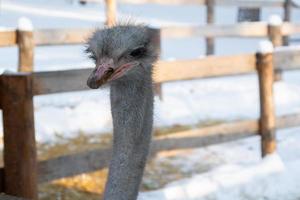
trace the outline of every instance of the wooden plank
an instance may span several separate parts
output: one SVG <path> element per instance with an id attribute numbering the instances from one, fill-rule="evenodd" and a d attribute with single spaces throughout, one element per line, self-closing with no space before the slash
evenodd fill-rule
<path id="1" fill-rule="evenodd" d="M 0 47 L 11 46 L 16 45 L 17 43 L 17 39 L 16 30 L 8 29 L 3 29 L 5 30 L 0 29 Z"/>
<path id="2" fill-rule="evenodd" d="M 215 20 L 215 0 L 206 0 L 206 19 L 207 25 L 213 25 Z M 215 50 L 215 45 L 214 38 L 212 37 L 207 37 L 206 40 L 206 55 L 213 55 Z"/>
<path id="3" fill-rule="evenodd" d="M 243 23 L 229 25 L 214 25 L 192 26 L 176 26 L 162 27 L 161 30 L 162 37 L 169 38 L 193 37 L 266 37 L 268 34 L 268 28 L 266 23 L 262 22 L 247 22 Z"/>
<path id="4" fill-rule="evenodd" d="M 273 57 L 272 53 L 263 54 L 258 52 L 257 57 L 257 65 L 259 81 L 260 105 L 260 127 L 261 141 L 262 155 L 263 157 L 269 154 L 274 153 L 276 149 L 275 122 L 275 108 L 274 104 L 273 85 L 274 80 Z"/>
<path id="5" fill-rule="evenodd" d="M 174 61 L 162 61 L 157 64 L 154 70 L 154 80 L 158 83 L 181 80 L 188 80 L 192 79 L 222 76 L 235 75 L 253 73 L 256 71 L 255 64 L 255 54 L 245 54 L 247 55 L 211 57 L 196 60 Z M 43 72 L 37 72 L 33 73 L 34 81 L 34 94 L 37 95 L 64 92 L 79 91 L 88 89 L 85 82 L 92 71 L 91 67 L 87 69 L 67 70 L 63 71 Z"/>
<path id="6" fill-rule="evenodd" d="M 105 0 L 106 10 L 106 25 L 110 26 L 114 26 L 112 25 L 116 24 L 116 19 L 117 11 L 116 0 Z"/>
<path id="7" fill-rule="evenodd" d="M 151 153 L 152 156 L 159 151 L 168 150 L 190 148 L 205 146 L 218 143 L 231 141 L 258 134 L 259 130 L 259 124 L 258 120 L 244 120 L 246 121 L 241 121 L 221 124 L 202 128 L 179 132 L 165 136 L 160 136 L 155 138 L 152 144 Z M 108 165 L 111 155 L 111 149 L 99 149 L 72 155 L 63 156 L 44 161 L 39 162 L 38 168 L 39 174 L 39 183 L 46 182 L 61 178 L 97 170 L 104 168 Z M 276 119 L 276 128 L 286 128 L 296 126 L 300 126 L 300 114 L 294 114 L 278 117 Z M 0 172 L 4 170 L 1 167 Z"/>
<path id="8" fill-rule="evenodd" d="M 285 1 L 281 0 L 214 0 L 216 1 L 216 5 L 227 6 L 250 7 L 248 8 L 268 7 L 282 7 Z M 121 0 L 120 2 L 122 3 L 139 4 L 151 3 L 156 4 L 163 4 L 170 5 L 168 4 L 175 5 L 192 5 L 196 4 L 201 5 L 205 5 L 205 0 L 188 0 L 190 1 L 182 0 Z M 94 1 L 95 3 L 95 0 L 91 0 Z"/>
<path id="9" fill-rule="evenodd" d="M 285 0 L 284 5 L 284 15 L 283 19 L 285 22 L 289 22 L 291 21 L 293 2 L 292 0 Z M 289 44 L 289 38 L 288 36 L 284 36 L 283 38 L 283 42 L 284 46 L 288 46 Z"/>
<path id="10" fill-rule="evenodd" d="M 32 78 L 30 75 L 18 74 L 6 74 L 1 76 L 2 97 L 3 113 L 4 144 L 4 163 L 5 168 L 4 172 L 5 176 L 4 182 L 5 184 L 4 188 L 6 194 L 22 197 L 33 199 L 37 199 L 37 175 L 36 146 L 35 142 L 34 119 L 33 97 L 32 84 Z"/>
<path id="11" fill-rule="evenodd" d="M 272 42 L 274 48 L 275 47 L 283 46 L 283 38 L 281 25 L 282 24 L 278 25 L 269 24 L 268 27 L 268 36 L 270 41 Z M 280 69 L 275 69 L 275 73 L 274 78 L 275 81 L 278 81 L 282 80 L 282 70 Z"/>
<path id="12" fill-rule="evenodd" d="M 162 27 L 161 30 L 162 37 L 170 38 L 193 37 L 257 37 L 266 37 L 268 34 L 267 24 L 263 22 L 256 22 L 248 23 L 243 23 L 232 25 L 214 25 L 192 26 L 178 26 Z M 76 44 L 83 44 L 90 35 L 94 30 L 86 28 L 79 28 L 77 29 L 42 29 L 34 31 L 34 36 L 35 44 L 40 46 L 47 45 L 53 45 Z M 291 26 L 286 25 L 286 32 L 290 30 Z"/>
<path id="13" fill-rule="evenodd" d="M 154 80 L 157 82 L 167 82 L 172 81 L 187 80 L 199 78 L 203 78 L 223 76 L 236 75 L 251 73 L 257 72 L 255 66 L 256 60 L 254 54 L 244 54 L 246 55 L 230 56 L 211 56 L 201 59 L 181 61 L 162 61 L 158 62 L 154 71 Z"/>
<path id="14" fill-rule="evenodd" d="M 249 121 L 235 122 L 208 127 L 181 132 L 167 136 L 155 138 L 153 142 L 151 152 L 152 156 L 159 151 L 165 150 L 180 149 L 198 147 L 224 142 L 235 140 L 241 138 L 252 136 L 258 133 L 258 122 L 254 120 L 247 120 Z M 100 169 L 107 166 L 111 157 L 111 149 L 103 149 L 101 150 L 96 150 L 75 155 L 64 156 L 39 163 L 39 182 L 41 183 L 64 177 Z"/>
<path id="15" fill-rule="evenodd" d="M 274 67 L 275 69 L 286 70 L 299 70 L 300 68 L 300 48 L 298 47 L 280 47 L 279 49 L 278 47 L 274 53 L 274 58 L 273 56 L 274 62 Z"/>
<path id="16" fill-rule="evenodd" d="M 21 198 L 13 196 L 6 195 L 4 194 L 0 194 L 0 199 L 3 200 L 28 200 L 30 199 Z"/>
<path id="17" fill-rule="evenodd" d="M 74 44 L 81 44 L 85 43 L 86 40 L 94 30 L 93 29 L 83 28 L 79 28 L 75 29 L 45 29 L 35 30 L 34 32 L 34 36 L 35 44 L 40 46 L 45 45 L 55 45 Z"/>
<path id="18" fill-rule="evenodd" d="M 283 23 L 282 28 L 282 34 L 286 36 L 291 35 L 300 34 L 300 24 L 293 23 L 289 23 L 285 22 L 287 23 Z"/>
<path id="19" fill-rule="evenodd" d="M 110 159 L 112 154 L 111 149 L 99 149 L 97 150 L 84 152 L 82 153 L 54 158 L 46 161 L 41 161 L 38 166 L 39 176 L 39 182 L 41 183 L 46 182 L 65 177 L 68 177 L 97 170 L 108 166 Z"/>
<path id="20" fill-rule="evenodd" d="M 87 68 L 89 69 L 82 69 L 70 70 L 60 71 L 38 72 L 33 73 L 34 81 L 33 86 L 35 95 L 46 94 L 56 93 L 61 92 L 67 92 L 85 90 L 89 89 L 87 86 L 86 82 L 89 76 L 93 69 L 91 68 Z"/>
<path id="21" fill-rule="evenodd" d="M 34 43 L 33 32 L 31 31 L 26 31 L 18 30 L 17 32 L 18 52 L 18 71 L 21 72 L 29 72 L 33 71 L 34 61 L 34 47 L 35 47 Z"/>
<path id="22" fill-rule="evenodd" d="M 258 134 L 259 129 L 259 125 L 257 120 L 247 120 L 245 121 L 241 121 L 221 124 L 202 128 L 194 129 L 186 131 L 176 133 L 165 136 L 161 136 L 155 139 L 152 145 L 151 153 L 153 154 L 165 150 L 182 149 L 189 148 L 193 148 L 207 146 L 213 144 L 222 143 L 240 139 L 252 136 Z"/>
<path id="23" fill-rule="evenodd" d="M 296 113 L 298 114 L 292 114 L 284 115 L 280 117 L 276 118 L 276 128 L 280 129 L 287 128 L 295 127 L 300 126 L 300 113 Z"/>

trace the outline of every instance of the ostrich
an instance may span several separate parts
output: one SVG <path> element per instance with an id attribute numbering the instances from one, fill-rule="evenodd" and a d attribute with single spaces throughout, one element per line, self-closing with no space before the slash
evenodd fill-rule
<path id="1" fill-rule="evenodd" d="M 96 66 L 88 79 L 87 84 L 91 89 L 96 89 L 107 83 L 110 87 L 111 110 L 113 121 L 113 153 L 109 168 L 109 172 L 104 195 L 104 200 L 133 200 L 137 199 L 138 192 L 142 177 L 147 157 L 151 139 L 153 115 L 152 65 L 157 59 L 158 55 L 157 34 L 146 26 L 142 25 L 117 25 L 113 27 L 95 31 L 87 43 L 87 52 L 91 58 L 95 61 Z"/>

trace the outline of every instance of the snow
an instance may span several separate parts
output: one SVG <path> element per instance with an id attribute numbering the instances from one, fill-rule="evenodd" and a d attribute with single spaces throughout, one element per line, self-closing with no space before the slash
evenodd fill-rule
<path id="1" fill-rule="evenodd" d="M 159 190 L 143 193 L 140 198 L 144 200 L 156 199 L 161 200 L 179 199 L 186 200 L 192 199 L 205 200 L 213 199 L 218 200 L 241 200 L 248 199 L 294 200 L 300 197 L 299 187 L 300 173 L 300 139 L 299 128 L 287 129 L 278 131 L 278 153 L 264 159 L 260 160 L 260 147 L 258 137 L 193 150 L 189 155 L 177 156 L 176 160 L 183 169 L 193 168 L 195 163 L 212 164 L 212 169 L 204 173 L 195 175 L 187 179 L 174 182 Z M 177 125 L 195 125 L 209 121 L 228 121 L 259 118 L 259 103 L 258 82 L 256 74 L 243 76 L 185 81 L 163 84 L 163 101 L 155 98 L 154 122 L 156 127 L 161 127 Z M 110 111 L 109 90 L 105 88 L 101 90 L 47 95 L 34 97 L 35 117 L 35 125 L 37 140 L 41 143 L 58 143 L 60 137 L 72 138 L 80 133 L 89 134 L 99 134 L 113 131 Z M 50 2 L 45 0 L 6 0 L 1 2 L 1 14 L 0 21 L 1 29 L 16 28 L 19 18 L 23 16 L 22 28 L 28 30 L 31 21 L 36 29 L 43 28 L 95 27 L 102 26 L 105 16 L 103 4 L 95 4 L 84 6 L 76 4 L 69 4 L 61 0 L 54 0 Z M 134 5 L 120 4 L 118 19 L 136 18 L 141 22 L 146 22 L 152 26 L 175 25 L 204 24 L 205 18 L 205 8 L 200 6 L 178 6 Z M 35 52 L 35 70 L 39 71 L 91 67 L 92 63 L 84 54 L 84 45 L 71 45 L 69 46 L 58 46 L 36 47 Z M 300 112 L 300 71 L 291 71 L 283 74 L 283 81 L 275 82 L 274 89 L 276 114 L 280 115 Z M 205 50 L 204 38 L 166 39 L 162 40 L 162 59 L 166 60 L 185 59 L 203 57 Z M 273 48 L 268 41 L 255 38 L 250 39 L 220 38 L 216 40 L 216 55 L 231 55 L 256 51 L 259 46 L 262 53 L 272 52 Z M 17 50 L 14 46 L 9 48 L 0 48 L 0 74 L 6 70 L 17 71 Z M 219 6 L 216 10 L 216 24 L 235 24 L 237 8 Z M 278 24 L 279 20 L 275 15 L 282 15 L 282 10 L 277 9 L 263 9 L 262 18 L 266 21 L 272 16 L 272 24 Z M 294 9 L 292 15 L 293 20 L 297 21 L 300 16 L 299 10 Z M 283 47 L 298 49 L 299 47 Z"/>
<path id="2" fill-rule="evenodd" d="M 300 154 L 300 146 L 296 144 L 299 142 L 300 136 L 296 133 L 300 131 L 300 127 L 279 131 L 278 140 L 278 153 L 265 157 L 262 161 L 260 158 L 260 152 L 259 137 L 256 137 L 234 142 L 193 150 L 189 155 L 179 156 L 176 161 L 178 163 L 191 163 L 191 166 L 195 166 L 197 161 L 206 164 L 214 163 L 213 169 L 203 173 L 194 175 L 190 178 L 174 182 L 161 189 L 140 194 L 139 200 L 150 200 L 154 199 L 165 200 L 236 200 L 252 199 L 259 200 L 267 199 L 274 200 L 283 200 L 281 199 L 295 200 L 300 198 L 299 190 L 300 184 L 299 180 L 300 176 L 300 162 L 299 158 Z"/>
<path id="3" fill-rule="evenodd" d="M 270 42 L 272 41 L 266 40 L 262 41 L 259 43 L 259 45 L 258 52 L 261 53 L 272 53 L 274 50 L 273 44 Z"/>
<path id="4" fill-rule="evenodd" d="M 283 22 L 281 16 L 277 15 L 271 15 L 269 19 L 269 24 L 273 26 L 278 26 L 282 25 Z"/>
<path id="5" fill-rule="evenodd" d="M 33 30 L 33 26 L 31 21 L 29 21 L 31 20 L 25 17 L 21 17 L 18 22 L 18 29 L 24 31 L 31 31 Z"/>

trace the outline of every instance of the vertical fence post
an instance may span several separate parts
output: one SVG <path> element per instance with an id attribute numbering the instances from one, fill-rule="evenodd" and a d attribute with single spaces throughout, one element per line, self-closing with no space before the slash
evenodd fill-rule
<path id="1" fill-rule="evenodd" d="M 157 50 L 159 54 L 159 59 L 161 55 L 161 33 L 160 29 L 153 29 L 155 33 L 155 42 Z M 162 99 L 163 101 L 163 94 L 162 87 L 162 83 L 155 83 L 154 86 L 154 91 L 155 95 L 157 95 L 161 101 Z"/>
<path id="2" fill-rule="evenodd" d="M 5 193 L 11 195 L 36 200 L 37 198 L 37 162 L 35 138 L 34 124 L 33 91 L 32 87 L 33 83 L 32 76 L 29 74 L 20 73 L 22 74 L 5 74 L 1 76 L 0 82 L 2 90 L 3 123 L 4 131 L 4 176 L 5 174 L 4 189 Z"/>
<path id="3" fill-rule="evenodd" d="M 28 19 L 23 17 L 19 19 L 19 23 L 17 33 L 17 40 L 19 53 L 18 64 L 18 71 L 21 72 L 29 72 L 33 71 L 34 59 L 34 44 L 33 31 L 33 27 L 31 21 Z"/>
<path id="4" fill-rule="evenodd" d="M 206 0 L 206 16 L 207 24 L 214 24 L 215 18 L 215 0 Z M 206 55 L 213 55 L 215 51 L 215 45 L 214 38 L 210 37 L 207 37 L 206 40 Z"/>
<path id="5" fill-rule="evenodd" d="M 273 67 L 273 45 L 269 42 L 265 41 L 261 46 L 265 46 L 260 49 L 259 53 L 256 54 L 257 64 L 256 62 L 258 72 L 259 82 L 260 104 L 260 125 L 259 123 L 261 138 L 261 142 L 262 156 L 273 153 L 276 149 L 275 123 L 275 113 L 273 91 L 273 82 L 274 84 L 273 78 L 274 74 Z"/>
<path id="6" fill-rule="evenodd" d="M 269 39 L 272 43 L 274 47 L 282 46 L 283 44 L 282 27 L 282 20 L 280 16 L 276 15 L 272 15 L 269 19 L 268 30 L 268 35 Z M 275 70 L 275 74 L 274 79 L 275 81 L 279 81 L 282 80 L 282 71 L 280 70 Z"/>
<path id="7" fill-rule="evenodd" d="M 105 0 L 106 6 L 106 25 L 109 26 L 113 26 L 116 22 L 116 0 Z"/>
<path id="8" fill-rule="evenodd" d="M 293 4 L 292 0 L 285 0 L 284 7 L 284 21 L 286 22 L 290 22 L 291 20 L 292 6 L 292 2 Z M 289 44 L 289 36 L 284 36 L 283 39 L 283 44 L 284 46 L 288 46 Z"/>

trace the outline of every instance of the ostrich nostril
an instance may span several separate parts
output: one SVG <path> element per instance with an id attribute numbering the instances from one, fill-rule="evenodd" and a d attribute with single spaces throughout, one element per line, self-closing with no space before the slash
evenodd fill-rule
<path id="1" fill-rule="evenodd" d="M 99 88 L 100 85 L 98 85 L 96 79 L 94 75 L 93 74 L 88 78 L 87 83 L 88 87 L 92 89 L 96 89 Z"/>

